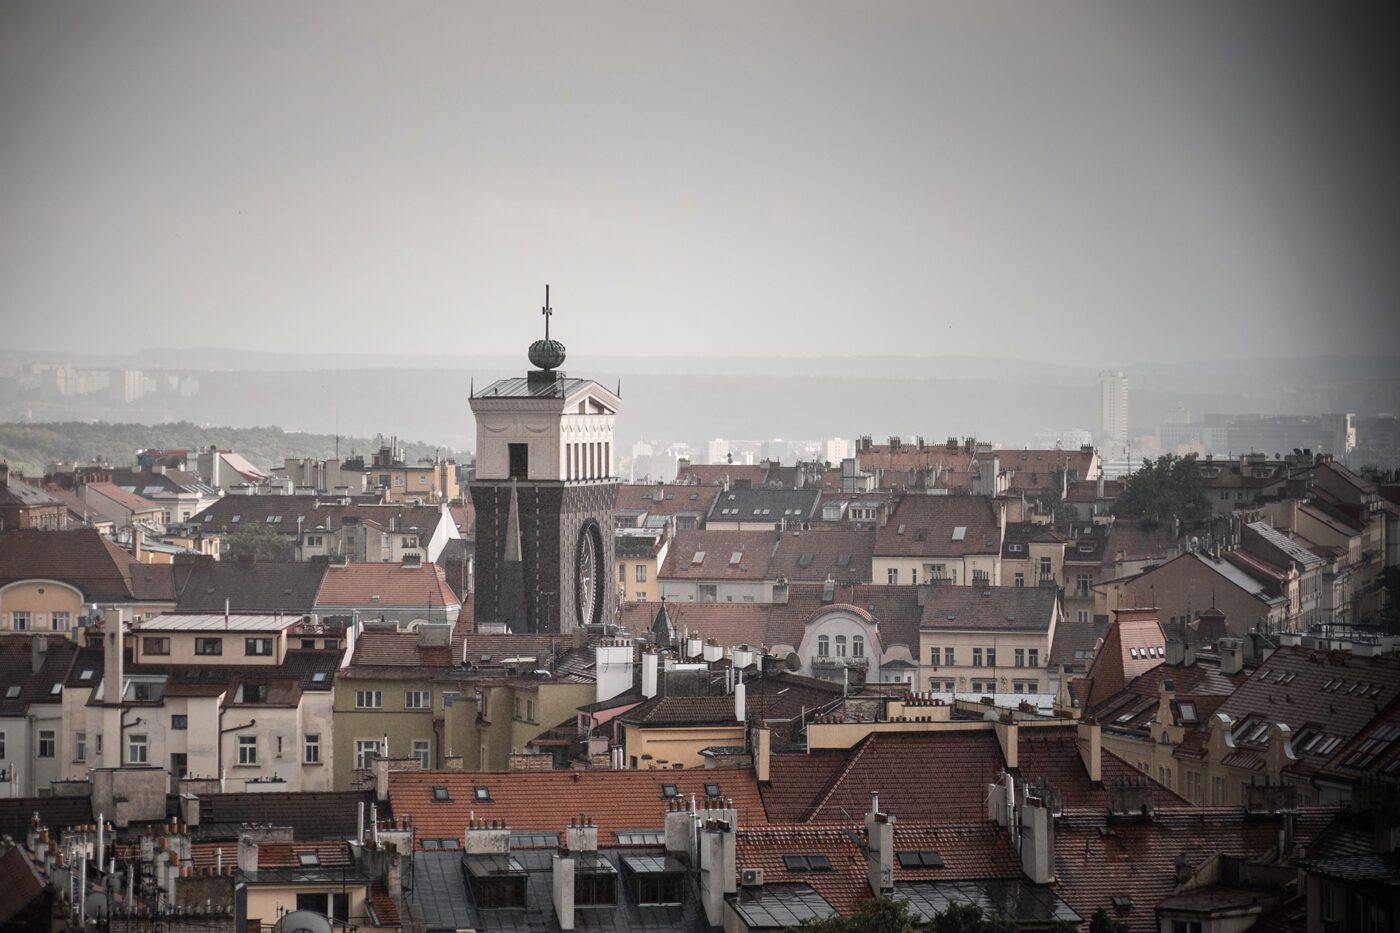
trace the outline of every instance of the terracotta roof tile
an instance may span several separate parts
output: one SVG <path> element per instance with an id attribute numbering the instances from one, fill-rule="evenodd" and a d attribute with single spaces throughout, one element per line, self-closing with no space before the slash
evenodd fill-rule
<path id="1" fill-rule="evenodd" d="M 768 567 L 778 540 L 778 533 L 774 531 L 755 531 L 693 529 L 677 531 L 659 575 L 662 580 L 762 580 L 768 578 Z M 701 562 L 696 562 L 695 557 L 702 554 Z M 739 560 L 732 560 L 737 553 Z"/>
<path id="2" fill-rule="evenodd" d="M 911 494 L 903 497 L 886 524 L 877 530 L 874 551 L 875 557 L 950 557 L 974 554 L 996 554 L 1000 552 L 1001 532 L 991 500 L 978 496 L 936 496 Z"/>
<path id="3" fill-rule="evenodd" d="M 394 817 L 411 817 L 415 832 L 415 846 L 422 838 L 454 838 L 461 842 L 469 819 L 499 821 L 514 831 L 561 831 L 582 813 L 599 826 L 600 846 L 612 843 L 611 834 L 618 831 L 663 828 L 667 804 L 662 785 L 674 783 L 680 798 L 705 797 L 705 783 L 719 783 L 722 796 L 733 799 L 740 826 L 762 825 L 766 820 L 752 769 L 732 768 L 670 770 L 499 772 L 393 771 L 389 776 L 389 798 Z M 447 787 L 450 802 L 434 802 L 433 787 Z M 477 799 L 475 787 L 485 787 L 490 799 Z"/>
<path id="4" fill-rule="evenodd" d="M 806 531 L 796 530 L 784 532 L 768 565 L 768 579 L 786 578 L 790 582 L 824 582 L 829 576 L 839 581 L 850 583 L 870 583 L 875 536 L 871 531 L 840 528 L 818 528 Z"/>
<path id="5" fill-rule="evenodd" d="M 363 562 L 350 562 L 342 566 L 329 566 L 326 570 L 314 603 L 318 609 L 328 610 L 375 605 L 384 608 L 445 609 L 455 614 L 460 608 L 460 602 L 447 584 L 445 571 L 435 564 L 429 563 L 416 566 L 393 563 Z"/>
<path id="6" fill-rule="evenodd" d="M 38 577 L 61 580 L 82 590 L 86 601 L 127 601 L 137 597 L 133 590 L 133 572 L 139 572 L 143 581 L 171 577 L 171 568 L 167 565 L 141 565 L 128 553 L 94 530 L 49 531 L 21 529 L 0 535 L 0 585 Z M 161 597 L 161 587 L 152 587 L 156 594 L 153 598 L 174 598 L 171 584 L 167 582 Z"/>

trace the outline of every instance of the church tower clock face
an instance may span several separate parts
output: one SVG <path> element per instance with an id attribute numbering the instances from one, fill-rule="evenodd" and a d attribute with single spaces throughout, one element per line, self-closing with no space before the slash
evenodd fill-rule
<path id="1" fill-rule="evenodd" d="M 575 566 L 576 606 L 579 626 L 595 624 L 601 621 L 603 585 L 603 544 L 598 523 L 589 518 L 580 530 L 577 544 Z"/>

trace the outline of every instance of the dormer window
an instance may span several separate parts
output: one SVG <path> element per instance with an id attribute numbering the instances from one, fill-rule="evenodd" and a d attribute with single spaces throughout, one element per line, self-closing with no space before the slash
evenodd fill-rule
<path id="1" fill-rule="evenodd" d="M 476 802 L 489 802 L 492 800 L 488 786 L 475 786 L 473 794 Z"/>
<path id="2" fill-rule="evenodd" d="M 664 799 L 676 799 L 680 798 L 680 794 L 677 785 L 673 783 L 663 783 L 661 789 L 662 795 Z"/>

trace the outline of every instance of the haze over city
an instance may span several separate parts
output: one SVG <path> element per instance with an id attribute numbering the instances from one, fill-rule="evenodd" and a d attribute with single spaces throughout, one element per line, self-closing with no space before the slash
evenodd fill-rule
<path id="1" fill-rule="evenodd" d="M 1393 55 L 1378 11 L 1287 3 L 1064 4 L 836 3 L 603 4 L 301 3 L 287 5 L 15 2 L 0 6 L 0 312 L 8 350 L 128 353 L 150 347 L 215 346 L 268 351 L 512 356 L 540 334 L 544 283 L 553 284 L 554 328 L 576 367 L 589 358 L 671 356 L 971 355 L 1067 361 L 1093 368 L 1159 361 L 1390 352 L 1400 345 L 1399 287 L 1393 257 L 1400 192 Z"/>

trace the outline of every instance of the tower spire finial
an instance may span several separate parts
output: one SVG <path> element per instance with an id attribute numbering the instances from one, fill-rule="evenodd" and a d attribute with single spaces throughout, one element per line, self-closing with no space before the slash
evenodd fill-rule
<path id="1" fill-rule="evenodd" d="M 545 319 L 545 340 L 549 340 L 549 321 L 553 312 L 549 302 L 549 292 L 550 286 L 546 283 L 545 290 L 545 303 L 542 309 L 542 314 Z"/>

